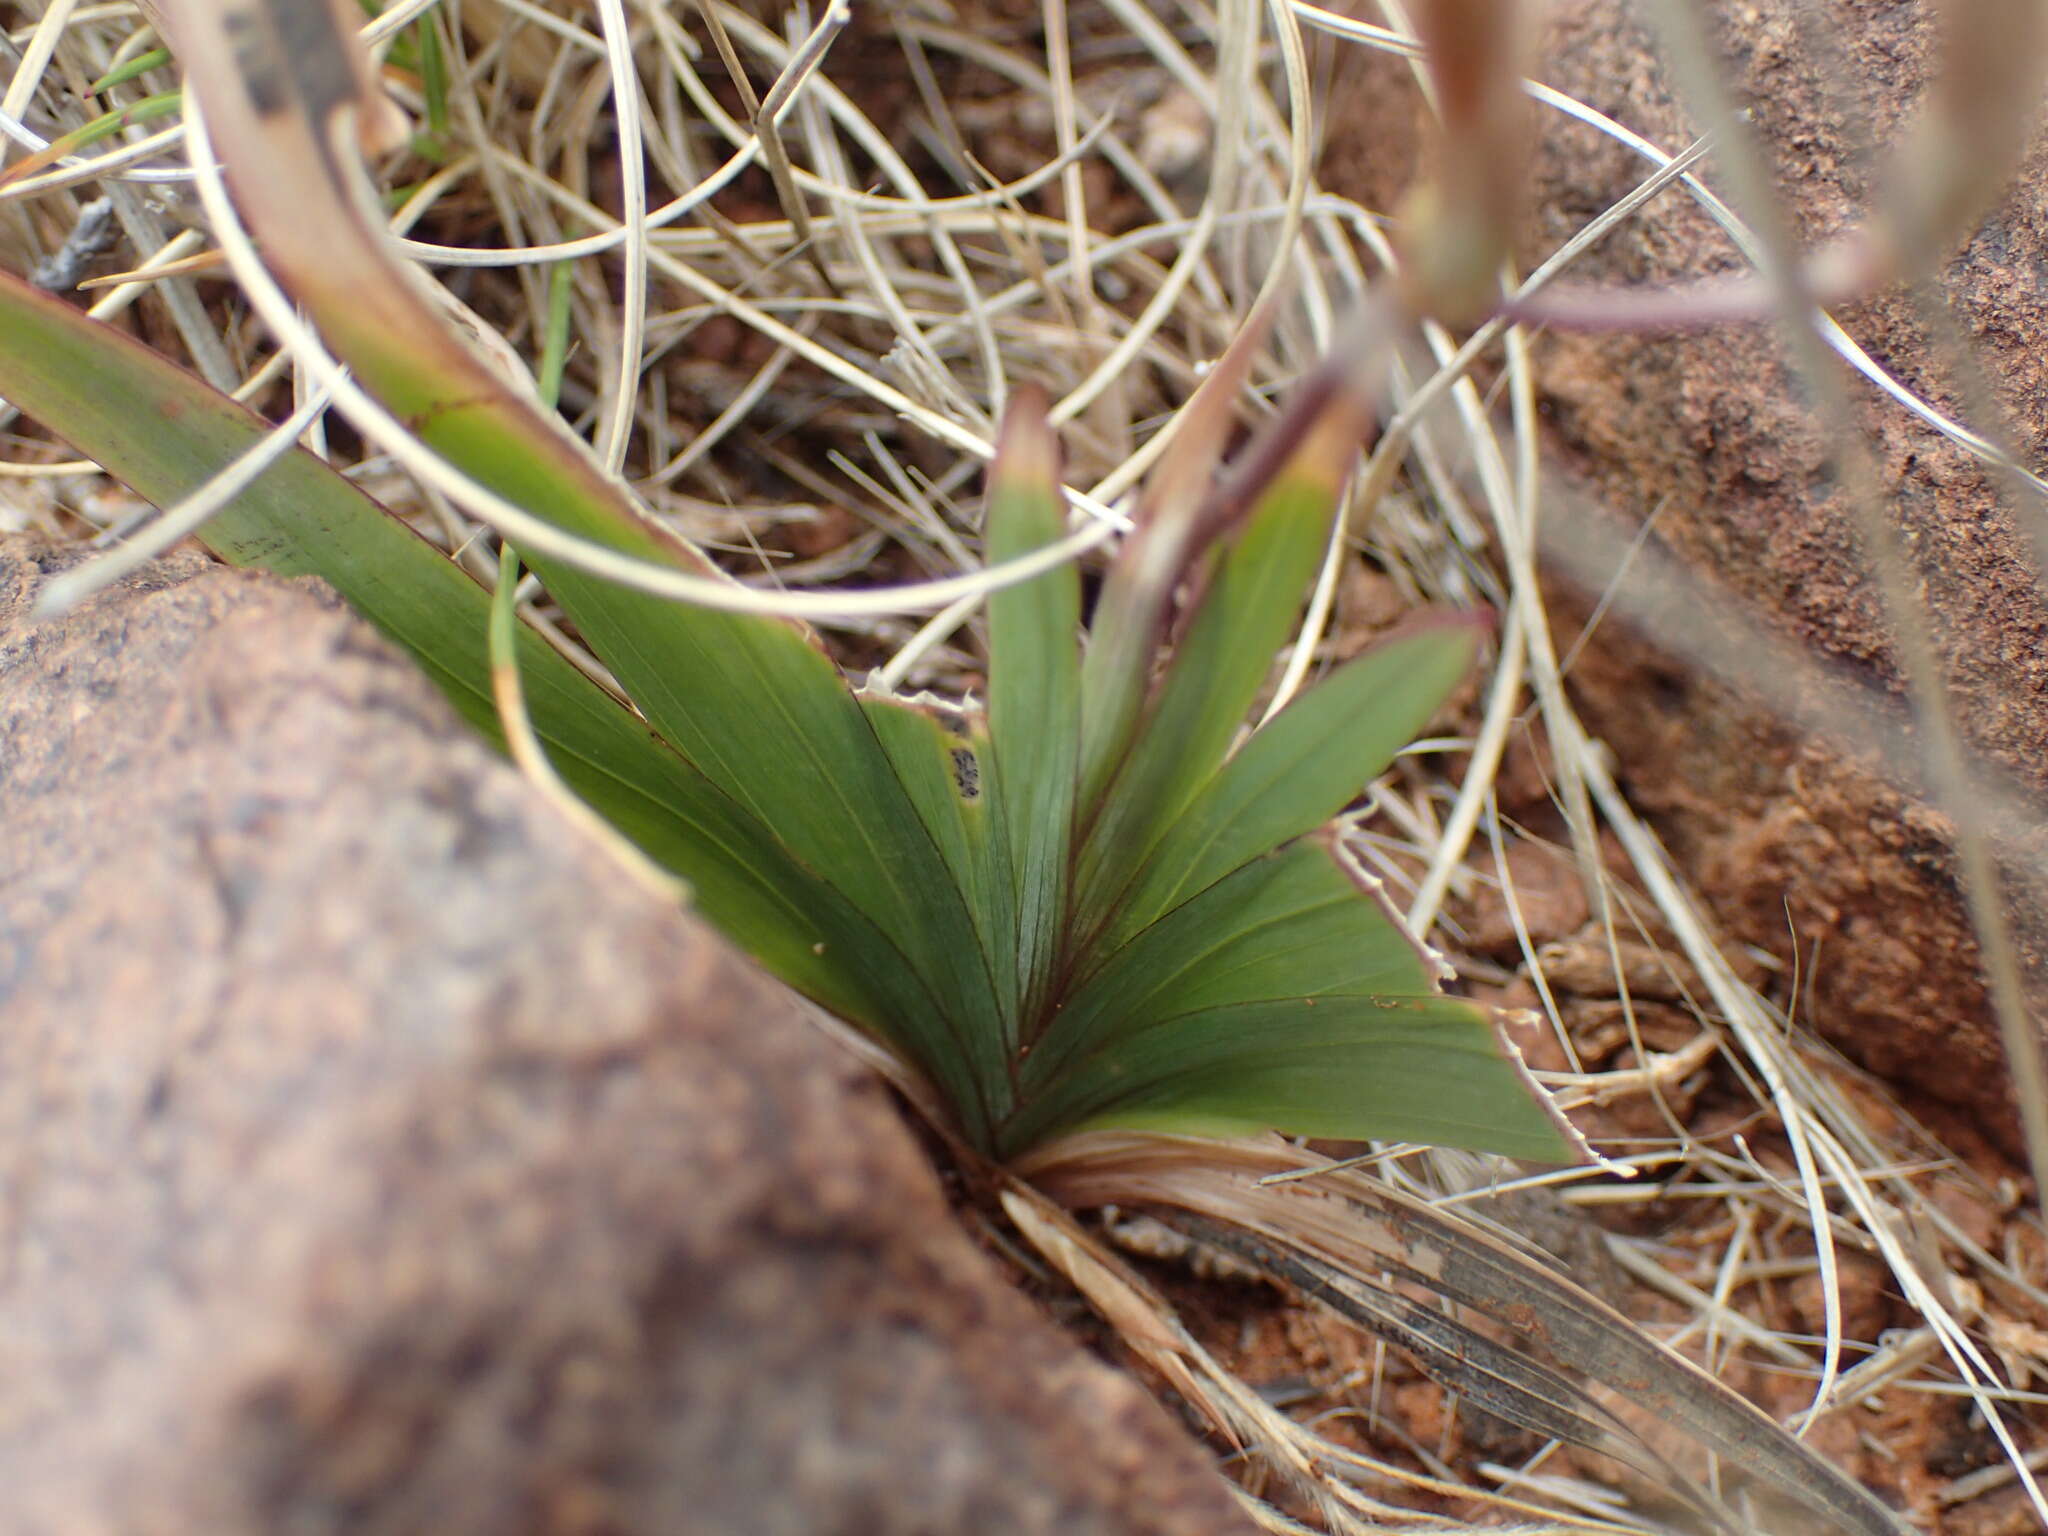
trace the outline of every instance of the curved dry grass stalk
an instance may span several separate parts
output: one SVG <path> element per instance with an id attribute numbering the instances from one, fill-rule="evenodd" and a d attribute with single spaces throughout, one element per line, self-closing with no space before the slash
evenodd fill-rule
<path id="1" fill-rule="evenodd" d="M 619 567 L 672 595 L 842 623 L 882 658 L 890 686 L 957 685 L 974 674 L 973 650 L 948 645 L 995 582 L 1043 568 L 1035 559 L 990 574 L 959 562 L 974 532 L 956 508 L 1014 379 L 1045 381 L 1071 423 L 1077 532 L 1047 559 L 1083 559 L 1124 521 L 1117 504 L 1174 442 L 1174 406 L 1258 296 L 1289 293 L 1242 406 L 1247 418 L 1328 346 L 1353 298 L 1394 269 L 1374 214 L 1316 183 L 1312 48 L 1355 45 L 1418 57 L 1397 12 L 1381 27 L 1299 0 L 1183 7 L 1184 29 L 1132 0 L 1088 10 L 1049 0 L 1044 58 L 959 14 L 899 13 L 900 42 L 930 78 L 970 84 L 1001 108 L 975 117 L 968 94 L 925 116 L 836 67 L 849 42 L 837 8 L 787 36 L 742 9 L 707 0 L 708 31 L 678 8 L 467 0 L 457 30 L 432 0 L 404 0 L 365 29 L 394 46 L 432 28 L 446 63 L 445 86 L 398 62 L 382 78 L 416 120 L 446 112 L 445 150 L 400 202 L 401 250 L 445 278 L 520 375 L 539 354 L 552 267 L 573 263 L 566 410 L 658 521 L 704 543 L 744 549 L 793 544 L 791 508 L 833 503 L 872 533 L 898 586 L 849 592 L 758 553 L 773 589 Z M 1499 654 L 1460 781 L 1423 756 L 1382 782 L 1350 840 L 1426 931 L 1456 893 L 1511 882 L 1493 788 L 1512 729 L 1532 703 L 1624 1004 L 1631 925 L 1655 926 L 1698 985 L 1696 1054 L 1661 1066 L 1636 1034 L 1638 1073 L 1574 1074 L 1571 1093 L 1643 1096 L 1711 1051 L 1746 1075 L 1795 1160 L 1791 1184 L 1674 1129 L 1668 1146 L 1639 1160 L 1727 1214 L 1728 1245 L 1686 1274 L 1645 1242 L 1609 1241 L 1624 1263 L 1684 1303 L 1708 1358 L 1739 1352 L 1812 1375 L 1805 1418 L 1878 1391 L 1964 1391 L 2003 1441 L 2036 1509 L 2048 1514 L 2007 1418 L 2021 1404 L 1979 1341 L 1991 1317 L 2047 1302 L 2014 1265 L 1969 1243 L 1927 1192 L 1925 1147 L 1874 1130 L 1822 1049 L 1799 1039 L 1736 974 L 1573 712 L 1536 577 L 1537 552 L 1584 557 L 1574 515 L 1539 473 L 1527 338 L 1496 324 L 1460 346 L 1436 329 L 1395 387 L 1396 411 L 1355 496 L 1353 527 L 1411 595 L 1500 607 Z M 189 198 L 184 129 L 133 130 L 0 189 L 9 245 L 38 254 L 64 238 L 88 194 L 118 198 L 131 268 L 93 307 L 109 317 L 144 305 L 212 382 L 268 404 L 296 438 L 331 390 L 370 440 L 356 468 L 383 476 L 435 537 L 493 572 L 485 525 L 536 538 L 518 511 L 435 462 L 350 385 L 268 282 L 213 179 L 202 170 L 203 227 Z M 1368 1458 L 1277 1411 L 1206 1353 L 1122 1262 L 1023 1191 L 1011 1209 L 1144 1356 L 1249 1456 L 1299 1481 L 1329 1530 L 1364 1530 L 1400 1520 L 1399 1482 L 1442 1496 L 1444 1479 Z M 99 78 L 147 41 L 134 10 L 58 3 L 17 29 L 0 129 L 37 151 L 90 116 L 63 81 Z M 1592 239 L 1675 182 L 1756 258 L 1772 248 L 1692 174 L 1704 144 L 1672 154 L 1544 86 L 1526 85 L 1540 110 L 1569 112 L 1645 159 L 1649 178 L 1522 285 L 1531 294 Z M 1793 1340 L 1743 1316 L 1765 1216 L 1799 1234 L 1774 1237 L 1778 1253 L 1810 1245 L 1826 1306 L 1822 1340 Z M 1916 1311 L 1916 1326 L 1858 1361 L 1842 1334 L 1837 1249 L 1878 1254 Z M 1185 96 L 1214 129 L 1196 164 L 1177 164 L 1090 72 L 1109 45 L 1158 102 Z M 1538 1465 L 1458 1489 L 1504 1517 L 1571 1530 L 1640 1529 L 1618 1512 L 1591 1518 Z M 1823 316 L 1819 339 L 1893 401 L 2037 492 L 2048 488 L 1983 434 L 1918 400 Z M 1455 1203 L 1512 1178 L 1383 1148 L 1372 1168 L 1394 1188 Z M 1343 546 L 1336 546 L 1282 682 L 1282 700 L 1320 665 Z M 238 303 L 182 264 L 212 239 L 282 345 L 274 352 L 243 325 Z M 1496 347 L 1506 375 L 1507 437 L 1470 373 Z M 1621 842 L 1643 895 L 1623 889 L 1596 853 L 1603 830 Z M 1608 1179 L 1564 1194 L 1587 1208 L 1648 1198 Z M 65 482 L 85 465 L 21 462 L 6 474 Z M 102 94 L 113 105 L 173 83 L 161 70 Z M 1953 756 L 1931 778 L 1982 806 Z M 1042 143 L 1008 144 L 1001 126 L 1030 112 Z M 719 40 L 762 95 L 735 96 Z M 156 525 L 160 542 L 205 513 L 201 503 Z M 1260 1503 L 1267 1529 L 1300 1528 Z M 983 164 L 975 145 L 1020 163 Z"/>

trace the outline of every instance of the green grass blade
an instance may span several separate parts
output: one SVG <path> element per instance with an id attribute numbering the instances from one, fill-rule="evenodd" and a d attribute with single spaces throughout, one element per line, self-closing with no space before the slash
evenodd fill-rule
<path id="1" fill-rule="evenodd" d="M 427 126 L 424 137 L 434 159 L 445 158 L 450 124 L 449 94 L 450 84 L 447 62 L 438 31 L 438 18 L 429 12 L 410 29 L 414 40 Z"/>
<path id="2" fill-rule="evenodd" d="M 182 106 L 182 92 L 173 90 L 152 95 L 109 111 L 52 141 L 42 150 L 36 151 L 9 166 L 0 177 L 0 186 L 12 184 L 56 165 L 65 158 L 128 128 L 172 115 Z"/>
<path id="3" fill-rule="evenodd" d="M 992 594 L 989 600 L 989 719 L 995 754 L 994 790 L 1005 828 L 1014 888 L 1014 937 L 1008 946 L 1015 956 L 1017 1005 L 1023 1020 L 1035 1019 L 1049 995 L 1061 959 L 1080 735 L 1079 576 L 1070 564 Z M 1039 391 L 1018 391 L 1009 408 L 990 479 L 985 554 L 992 564 L 1024 555 L 1057 541 L 1065 530 L 1065 505 L 1058 482 L 1058 453 Z"/>
<path id="4" fill-rule="evenodd" d="M 1085 1124 L 1207 1133 L 1258 1128 L 1351 1139 L 1406 1138 L 1554 1160 L 1569 1159 L 1573 1147 L 1479 1007 L 1437 994 L 1435 968 L 1383 907 L 1361 873 L 1326 839 L 1305 839 L 1243 867 L 1141 933 L 1075 994 L 1024 1069 L 1018 1114 L 1004 1128 L 1002 1144 L 1011 1151 Z"/>
<path id="5" fill-rule="evenodd" d="M 1471 667 L 1487 625 L 1482 617 L 1445 615 L 1418 621 L 1344 666 L 1301 696 L 1253 735 L 1161 839 L 1153 855 L 1119 902 L 1104 940 L 1105 950 L 1268 850 L 1320 826 L 1380 774 L 1429 721 Z"/>
<path id="6" fill-rule="evenodd" d="M 143 52 L 95 79 L 86 86 L 84 94 L 97 95 L 170 63 L 169 50 L 159 47 Z"/>

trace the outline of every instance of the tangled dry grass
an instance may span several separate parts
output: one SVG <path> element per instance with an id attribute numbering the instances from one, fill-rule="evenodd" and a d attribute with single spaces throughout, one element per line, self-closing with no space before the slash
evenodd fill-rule
<path id="1" fill-rule="evenodd" d="M 649 506 L 765 593 L 899 586 L 977 569 L 976 488 L 1005 399 L 1026 378 L 1053 392 L 1072 487 L 1112 525 L 1128 492 L 1172 447 L 1177 407 L 1253 306 L 1281 303 L 1245 412 L 1252 416 L 1333 343 L 1341 317 L 1394 270 L 1383 214 L 1318 181 L 1318 153 L 1349 50 L 1418 54 L 1398 5 L 1371 22 L 1310 3 L 905 3 L 870 12 L 518 0 L 400 0 L 369 24 L 410 133 L 381 163 L 395 233 L 511 368 L 558 372 L 562 409 Z M 1540 1016 L 1550 1083 L 1601 1140 L 1606 1168 L 1529 1178 L 1470 1159 L 1374 1148 L 1376 1174 L 1530 1237 L 1540 1225 L 1607 1275 L 1617 1303 L 1917 1510 L 1936 1516 L 2010 1489 L 2047 1520 L 2032 1444 L 2048 1404 L 2048 1244 L 2017 1198 L 1960 1163 L 1783 1013 L 1796 990 L 1755 956 L 1726 951 L 1573 712 L 1570 651 L 1536 578 L 1543 498 L 1536 381 L 1525 331 L 1494 323 L 1464 341 L 1431 326 L 1391 380 L 1389 413 L 1286 665 L 1281 698 L 1415 603 L 1489 604 L 1502 615 L 1496 655 L 1453 730 L 1418 749 L 1350 818 L 1354 847 L 1477 987 Z M 314 397 L 309 375 L 240 302 L 193 195 L 176 117 L 153 105 L 177 80 L 131 3 L 5 6 L 11 70 L 0 113 L 21 150 L 0 188 L 5 262 L 80 297 L 278 420 Z M 1299 1314 L 1250 1309 L 1288 1342 L 1247 1345 L 1213 1291 L 1166 1270 L 1163 1287 L 1212 1315 L 1173 1319 L 1200 1365 L 1178 1385 L 1234 1452 L 1247 1506 L 1272 1531 L 1532 1522 L 1537 1529 L 1656 1529 L 1567 1451 L 1454 1430 L 1456 1412 L 1372 1346 L 1305 1343 Z M 0 517 L 112 548 L 156 548 L 182 533 L 12 419 Z M 869 614 L 829 625 L 836 654 L 899 685 L 962 693 L 980 680 L 972 596 L 934 614 L 878 595 Z M 293 429 L 488 578 L 493 539 L 387 443 L 312 410 Z M 1571 113 L 1639 156 L 1644 185 L 1523 282 L 1530 292 L 1651 196 L 1694 196 L 1743 231 L 1691 169 L 1705 146 L 1650 145 L 1581 104 L 1535 87 L 1538 111 Z M 1956 1477 L 1921 1451 L 1959 1424 L 2003 1453 Z M 1308 1388 L 1246 1383 L 1292 1351 Z M 600 675 L 531 589 L 529 617 Z"/>

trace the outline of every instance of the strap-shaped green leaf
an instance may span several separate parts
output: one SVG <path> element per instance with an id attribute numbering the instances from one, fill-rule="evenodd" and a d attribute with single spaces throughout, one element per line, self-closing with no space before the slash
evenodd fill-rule
<path id="1" fill-rule="evenodd" d="M 1080 854 L 1078 924 L 1084 934 L 1096 925 L 1158 840 L 1223 761 L 1285 637 L 1297 621 L 1301 599 L 1324 548 L 1333 503 L 1328 493 L 1276 495 L 1222 558 L 1147 712 L 1146 723 L 1098 811 Z"/>
<path id="2" fill-rule="evenodd" d="M 1240 518 L 1244 527 L 1221 554 L 1203 589 L 1194 594 L 1184 633 L 1144 712 L 1144 725 L 1099 804 L 1092 805 L 1077 874 L 1076 928 L 1085 941 L 1092 941 L 1159 840 L 1222 763 L 1299 612 L 1303 593 L 1321 560 L 1341 493 L 1366 425 L 1366 402 L 1353 390 L 1340 390 L 1326 398 L 1291 405 L 1248 456 L 1255 470 L 1272 444 L 1298 437 L 1297 445 L 1252 488 L 1249 506 L 1236 511 L 1222 492 L 1196 523 L 1219 534 Z"/>
<path id="3" fill-rule="evenodd" d="M 1107 573 L 1093 619 L 1082 675 L 1082 735 L 1080 809 L 1084 821 L 1093 819 L 1134 742 L 1176 596 L 1195 565 L 1210 554 L 1199 515 L 1210 495 L 1255 359 L 1270 330 L 1274 312 L 1270 306 L 1250 317 L 1175 420 L 1171 448 L 1145 487 L 1133 532 Z"/>
<path id="4" fill-rule="evenodd" d="M 1572 1149 L 1482 1008 L 1437 994 L 1434 968 L 1330 839 L 1308 839 L 1252 862 L 1176 909 L 1123 947 L 1068 1003 L 1022 1070 L 1018 1114 L 1002 1128 L 999 1145 L 1018 1149 L 1086 1124 L 1218 1134 L 1270 1128 L 1303 1135 L 1433 1141 L 1553 1161 L 1570 1160 Z"/>
<path id="5" fill-rule="evenodd" d="M 1019 994 L 1016 895 L 1008 833 L 1002 813 L 989 731 L 979 713 L 926 697 L 900 699 L 861 694 L 859 699 L 918 817 L 927 828 L 965 898 L 990 964 L 997 998 L 1013 1016 Z M 1007 1106 L 1007 1077 L 992 1102 Z M 939 1068 L 920 1059 L 920 1064 L 936 1082 Z"/>
<path id="6" fill-rule="evenodd" d="M 1006 830 L 1014 888 L 1016 999 L 1021 1028 L 1010 1034 L 1010 1044 L 1027 1043 L 1062 961 L 1080 738 L 1079 575 L 1070 563 L 989 596 L 989 716 L 995 751 L 994 793 Z M 1017 558 L 1057 541 L 1065 529 L 1065 504 L 1058 481 L 1058 454 L 1041 391 L 1021 390 L 1011 399 L 990 477 L 985 538 L 987 559 L 993 564 Z"/>
<path id="7" fill-rule="evenodd" d="M 1416 995 L 1435 991 L 1435 976 L 1414 944 L 1326 843 L 1303 841 L 1255 859 L 1150 925 L 1105 959 L 1095 974 L 1068 997 L 1057 1021 L 1023 1068 L 1024 1097 L 1033 1097 L 1082 1057 L 1098 1055 L 1157 1018 L 1226 1004 L 1345 991 Z"/>
<path id="8" fill-rule="evenodd" d="M 926 1035 L 931 1015 L 898 1021 L 898 1029 L 918 1031 L 905 1042 L 921 1065 L 950 1057 L 971 1089 L 956 1105 L 971 1136 L 993 1115 L 1008 1075 L 994 975 L 962 889 L 863 711 L 828 658 L 790 625 L 662 601 L 536 560 L 551 589 L 662 737 L 780 837 L 798 859 L 886 932 L 938 1003 L 944 1028 Z"/>
<path id="9" fill-rule="evenodd" d="M 1105 952 L 1170 910 L 1263 853 L 1320 825 L 1344 806 L 1416 736 L 1472 665 L 1487 621 L 1467 614 L 1423 619 L 1353 660 L 1298 698 L 1254 734 L 1175 822 L 1119 902 L 1102 947 Z"/>
<path id="10" fill-rule="evenodd" d="M 1235 1005 L 1166 1019 L 1125 1040 L 1085 1079 L 1053 1101 L 1062 1119 L 1041 1112 L 998 1141 L 1003 1148 L 1027 1146 L 1059 1131 L 1110 1127 L 1231 1136 L 1276 1128 L 1288 1134 L 1348 1140 L 1383 1139 L 1472 1148 L 1545 1162 L 1568 1162 L 1572 1155 L 1554 1123 L 1537 1111 L 1501 1051 L 1484 1011 L 1459 998 L 1340 995 Z"/>

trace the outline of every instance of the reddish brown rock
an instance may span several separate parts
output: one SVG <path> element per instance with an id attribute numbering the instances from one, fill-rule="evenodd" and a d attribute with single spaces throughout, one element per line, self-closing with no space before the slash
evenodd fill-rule
<path id="1" fill-rule="evenodd" d="M 1589 725 L 1615 745 L 1632 784 L 1734 935 L 1802 963 L 1801 1015 L 1855 1058 L 1914 1093 L 1961 1108 L 2016 1144 L 2005 1071 L 1943 822 L 1827 746 L 1803 741 L 1688 668 L 1646 664 L 1621 631 L 1582 668 L 1578 695 Z M 1899 665 L 1849 508 L 1772 329 L 1752 325 L 1675 338 L 1551 336 L 1543 348 L 1543 379 L 1557 446 L 1607 507 L 1639 519 L 1656 512 L 1655 538 L 1749 607 L 1770 630 L 1891 691 L 1899 688 Z M 1942 652 L 1949 694 L 1977 751 L 2038 789 L 2048 779 L 2048 611 L 2009 501 L 1972 459 L 1857 382 L 1857 424 L 1875 460 L 1885 514 L 1903 531 Z M 1872 146 L 1894 142 L 1928 81 L 1933 30 L 1929 7 L 1836 3 L 1819 12 L 1782 0 L 1716 6 L 1728 82 L 1754 117 L 1801 240 L 1810 246 L 1846 229 L 1866 208 Z M 2048 367 L 2037 341 L 2048 329 L 2048 148 L 2038 145 L 2012 194 L 1945 267 L 1940 286 L 2029 463 L 2048 445 Z M 1547 77 L 1671 148 L 1690 136 L 1644 35 L 1611 0 L 1568 0 L 1554 8 Z M 1612 282 L 1678 281 L 1734 265 L 1728 244 L 1690 200 L 1670 194 L 1594 254 L 1580 278 Z M 1643 173 L 1618 149 L 1595 152 L 1583 128 L 1547 135 L 1533 195 L 1538 240 L 1551 241 Z M 1903 294 L 1887 293 L 1842 314 L 1847 329 L 1907 384 L 1951 414 L 1979 417 Z M 2020 900 L 2021 937 L 2038 978 L 2048 947 L 2038 910 Z"/>
<path id="2" fill-rule="evenodd" d="M 1478 883 L 1471 898 L 1454 910 L 1463 932 L 1463 946 L 1474 953 L 1511 963 L 1520 958 L 1525 937 L 1530 946 L 1542 946 L 1571 934 L 1587 920 L 1588 902 L 1575 865 L 1566 851 L 1546 843 L 1516 839 L 1506 845 L 1503 870 L 1491 871 L 1497 879 Z"/>
<path id="3" fill-rule="evenodd" d="M 1078 1351 L 995 1273 L 954 1224 L 932 1174 L 875 1086 L 802 1021 L 793 1002 L 704 930 L 619 876 L 460 726 L 429 687 L 320 588 L 236 574 L 181 556 L 61 622 L 31 625 L 23 609 L 53 557 L 17 541 L 0 555 L 0 1316 L 0 1531 L 175 1532 L 1221 1532 L 1242 1526 L 1205 1457 L 1134 1384 Z"/>
<path id="4" fill-rule="evenodd" d="M 1589 727 L 1613 746 L 1626 781 L 1730 935 L 1800 963 L 1799 1016 L 1925 1106 L 1945 1103 L 2017 1146 L 2005 1072 L 1943 819 L 1887 788 L 1874 763 L 1800 738 L 1688 659 L 1686 634 L 1651 604 L 1651 623 L 1634 631 L 1612 619 L 1574 667 L 1574 696 Z M 1599 538 L 1619 550 L 1636 524 L 1654 519 L 1652 541 L 1770 633 L 1886 694 L 1900 691 L 1899 664 L 1839 480 L 1772 327 L 1748 324 L 1674 337 L 1546 334 L 1539 342 L 1540 377 L 1554 458 L 1578 490 L 1626 525 Z M 1911 548 L 1919 591 L 1933 615 L 1950 697 L 1977 752 L 2037 792 L 2048 786 L 2048 605 L 2011 502 L 1971 458 L 1854 379 L 1848 385 L 1885 508 Z M 1707 8 L 1734 99 L 1750 110 L 1798 239 L 1809 248 L 1847 229 L 1867 209 L 1875 150 L 1896 141 L 1925 89 L 1933 61 L 1933 6 L 1849 0 L 1717 0 Z M 2012 192 L 1938 273 L 1938 283 L 2022 461 L 2040 467 L 2048 451 L 2048 144 L 2037 142 Z M 1539 77 L 1675 153 L 1696 135 L 1638 12 L 1613 0 L 1558 0 L 1547 7 Z M 1591 129 L 1543 111 L 1530 181 L 1524 263 L 1547 254 L 1647 174 L 1647 163 Z M 1732 245 L 1690 198 L 1673 189 L 1583 257 L 1571 280 L 1602 285 L 1675 284 L 1740 267 Z M 1843 324 L 1895 375 L 1951 415 L 1983 420 L 1903 292 L 1887 292 L 1842 312 Z M 1332 175 L 1383 207 L 1413 159 L 1392 121 L 1401 95 L 1382 92 L 1358 105 L 1360 132 L 1333 131 Z M 2048 970 L 2048 921 L 2025 891 L 2009 891 L 2036 986 Z M 2048 868 L 2038 836 L 2015 856 Z M 1390 145 L 1392 171 L 1372 165 L 1372 145 Z M 1380 84 L 1398 87 L 1398 72 L 1377 65 Z"/>

